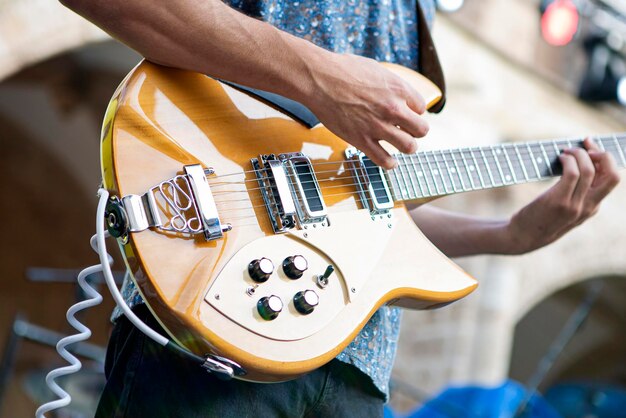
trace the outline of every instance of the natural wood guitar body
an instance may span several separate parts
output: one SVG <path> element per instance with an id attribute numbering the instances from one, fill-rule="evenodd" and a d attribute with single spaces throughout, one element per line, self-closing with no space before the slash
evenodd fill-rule
<path id="1" fill-rule="evenodd" d="M 233 229 L 214 241 L 151 230 L 131 233 L 127 243 L 120 243 L 128 266 L 150 309 L 176 341 L 198 354 L 214 353 L 240 363 L 248 373 L 243 379 L 268 382 L 292 379 L 331 360 L 350 342 L 375 311 L 386 302 L 425 310 L 460 299 L 476 288 L 476 282 L 442 254 L 419 231 L 400 202 L 383 219 L 372 217 L 360 202 L 354 181 L 342 163 L 347 144 L 321 125 L 310 129 L 257 99 L 203 75 L 142 63 L 125 79 L 112 100 L 105 119 L 102 138 L 102 168 L 105 187 L 115 196 L 141 195 L 155 185 L 182 172 L 184 165 L 195 164 L 214 168 L 216 174 L 208 178 L 222 224 L 229 223 Z M 293 229 L 280 235 L 273 231 L 249 160 L 263 154 L 277 154 L 300 151 L 311 159 L 328 211 L 329 226 L 322 228 Z M 262 320 L 255 308 L 258 298 L 275 293 L 284 300 L 285 310 L 273 321 Z M 314 289 L 319 295 L 320 303 L 310 315 L 299 314 L 293 307 L 289 296 L 306 289 Z M 267 282 L 258 284 L 249 278 L 247 264 L 261 256 L 272 260 L 276 270 Z M 390 67 L 415 85 L 432 105 L 440 96 L 435 86 L 419 75 L 401 67 Z M 303 254 L 308 261 L 308 269 L 298 281 L 287 278 L 279 267 L 284 257 Z M 315 277 L 329 265 L 336 267 L 325 289 L 316 286 Z M 245 292 L 255 285 L 254 295 Z"/>

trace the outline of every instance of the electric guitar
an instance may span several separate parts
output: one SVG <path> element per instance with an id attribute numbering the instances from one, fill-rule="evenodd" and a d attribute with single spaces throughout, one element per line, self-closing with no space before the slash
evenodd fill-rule
<path id="1" fill-rule="evenodd" d="M 106 216 L 108 231 L 118 239 L 126 262 L 146 303 L 174 340 L 195 353 L 230 365 L 238 378 L 262 382 L 282 381 L 297 377 L 330 361 L 351 341 L 376 310 L 384 304 L 419 309 L 442 307 L 471 293 L 478 284 L 430 243 L 413 223 L 404 205 L 408 202 L 425 202 L 444 195 L 542 180 L 561 174 L 557 156 L 564 148 L 581 146 L 581 140 L 561 140 L 397 154 L 398 167 L 384 171 L 321 125 L 305 107 L 278 96 L 219 81 L 206 76 L 143 62 L 125 78 L 109 105 L 103 126 L 101 148 L 103 184 L 111 193 Z M 422 93 L 430 107 L 440 99 L 441 93 L 431 81 L 402 66 L 388 66 Z M 615 135 L 594 139 L 622 165 L 626 166 L 626 135 Z"/>

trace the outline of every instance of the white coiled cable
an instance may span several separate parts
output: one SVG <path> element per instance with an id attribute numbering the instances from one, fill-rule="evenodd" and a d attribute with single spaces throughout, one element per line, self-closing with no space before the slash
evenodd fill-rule
<path id="1" fill-rule="evenodd" d="M 93 250 L 99 254 L 101 263 L 86 268 L 79 273 L 77 280 L 80 286 L 89 298 L 70 307 L 66 314 L 67 322 L 76 329 L 78 333 L 61 339 L 56 346 L 58 353 L 71 365 L 58 368 L 48 373 L 45 380 L 47 385 L 59 399 L 51 401 L 40 406 L 36 411 L 36 418 L 47 418 L 43 414 L 69 405 L 71 401 L 71 396 L 57 384 L 56 379 L 60 377 L 78 372 L 82 366 L 81 361 L 67 350 L 68 345 L 87 340 L 91 335 L 91 330 L 76 319 L 75 314 L 80 311 L 96 306 L 102 302 L 103 298 L 86 280 L 88 276 L 98 272 L 102 272 L 108 287 L 115 301 L 132 323 L 152 339 L 164 346 L 168 343 L 167 339 L 150 328 L 134 314 L 125 302 L 114 280 L 110 265 L 113 261 L 111 256 L 107 253 L 105 239 L 110 235 L 104 229 L 104 215 L 109 193 L 104 189 L 100 189 L 98 193 L 99 199 L 96 215 L 96 234 L 90 238 L 90 244 Z"/>
<path id="2" fill-rule="evenodd" d="M 81 361 L 67 350 L 68 345 L 87 340 L 92 334 L 90 329 L 80 322 L 74 315 L 80 311 L 99 305 L 103 299 L 101 295 L 86 281 L 86 277 L 98 272 L 102 271 L 102 265 L 98 264 L 83 269 L 78 275 L 77 281 L 82 289 L 89 298 L 79 302 L 72 306 L 67 312 L 66 316 L 68 323 L 78 331 L 78 333 L 70 336 L 65 337 L 57 343 L 56 348 L 60 356 L 64 358 L 71 365 L 58 368 L 48 373 L 45 380 L 47 385 L 55 394 L 59 399 L 47 403 L 39 407 L 36 412 L 36 418 L 45 418 L 45 413 L 68 405 L 71 401 L 71 397 L 65 390 L 60 387 L 56 381 L 59 377 L 75 373 L 81 369 L 82 365 Z M 90 240 L 90 244 L 94 251 L 97 251 L 97 235 L 93 235 Z M 112 263 L 112 258 L 107 255 L 108 259 L 108 263 Z"/>
<path id="3" fill-rule="evenodd" d="M 82 368 L 82 363 L 66 349 L 68 345 L 87 340 L 91 335 L 91 330 L 81 323 L 75 318 L 75 314 L 82 310 L 96 306 L 102 302 L 102 296 L 86 282 L 86 277 L 97 272 L 102 272 L 104 279 L 111 294 L 117 305 L 132 324 L 147 336 L 159 344 L 165 346 L 199 365 L 208 371 L 216 374 L 222 378 L 231 378 L 235 374 L 239 375 L 245 372 L 240 366 L 226 359 L 218 358 L 221 362 L 211 358 L 203 358 L 182 347 L 153 330 L 138 317 L 126 303 L 115 282 L 111 268 L 112 257 L 107 253 L 105 239 L 110 235 L 104 229 L 105 211 L 109 195 L 108 191 L 104 189 L 98 189 L 99 200 L 96 213 L 96 233 L 90 240 L 91 247 L 98 253 L 101 263 L 87 268 L 81 271 L 78 276 L 78 282 L 89 298 L 74 305 L 67 311 L 67 321 L 80 333 L 61 339 L 57 344 L 57 351 L 71 365 L 54 369 L 46 377 L 46 385 L 60 398 L 47 403 L 39 407 L 36 412 L 36 418 L 46 418 L 44 414 L 68 405 L 71 401 L 71 396 L 56 383 L 55 379 L 60 377 L 78 372 Z M 228 364 L 222 362 L 227 360 Z M 236 366 L 235 371 L 232 366 Z"/>

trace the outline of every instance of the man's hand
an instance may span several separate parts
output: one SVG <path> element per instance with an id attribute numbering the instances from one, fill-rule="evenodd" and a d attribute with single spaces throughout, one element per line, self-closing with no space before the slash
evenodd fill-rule
<path id="1" fill-rule="evenodd" d="M 564 152 L 560 158 L 563 166 L 563 175 L 558 183 L 518 212 L 509 220 L 496 220 L 480 218 L 447 211 L 426 205 L 421 206 L 411 211 L 414 221 L 431 241 L 442 251 L 450 257 L 456 257 L 480 254 L 520 254 L 535 250 L 552 242 L 593 215 L 598 209 L 601 202 L 618 183 L 619 179 L 616 165 L 611 155 L 600 151 L 590 140 L 585 140 L 585 149 L 571 149 Z"/>
<path id="2" fill-rule="evenodd" d="M 592 216 L 597 212 L 601 202 L 618 183 L 620 179 L 615 161 L 610 154 L 600 151 L 595 143 L 587 139 L 584 144 L 587 151 L 580 149 L 566 149 L 560 157 L 563 168 L 563 175 L 558 183 L 513 216 L 508 226 L 512 246 L 511 253 L 522 253 L 531 251 L 551 243 Z"/>
<path id="3" fill-rule="evenodd" d="M 331 54 L 329 65 L 317 66 L 312 72 L 315 94 L 311 94 L 305 103 L 328 129 L 366 154 L 375 163 L 385 168 L 393 168 L 397 162 L 384 150 L 378 141 L 385 140 L 404 153 L 414 153 L 418 147 L 414 138 L 426 136 L 429 128 L 427 122 L 419 116 L 426 111 L 423 97 L 402 79 L 374 60 L 354 55 L 345 55 Z"/>

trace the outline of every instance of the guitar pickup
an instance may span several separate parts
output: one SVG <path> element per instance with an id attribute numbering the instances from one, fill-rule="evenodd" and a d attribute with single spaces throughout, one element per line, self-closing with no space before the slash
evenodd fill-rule
<path id="1" fill-rule="evenodd" d="M 386 178 L 382 169 L 376 165 L 362 152 L 354 148 L 348 148 L 345 152 L 346 158 L 350 161 L 355 181 L 358 185 L 360 198 L 364 206 L 369 210 L 372 215 L 377 215 L 386 213 L 395 206 Z"/>
<path id="2" fill-rule="evenodd" d="M 300 153 L 288 153 L 277 156 L 273 154 L 260 156 L 251 160 L 270 219 L 275 233 L 285 232 L 297 225 L 305 227 L 310 224 L 328 225 L 327 210 L 316 176 L 309 159 Z"/>
<path id="3" fill-rule="evenodd" d="M 290 177 L 292 182 L 297 204 L 296 206 L 298 215 L 299 222 L 302 224 L 320 223 L 325 225 L 327 218 L 327 211 L 316 176 L 309 158 L 298 153 L 292 154 L 281 155 L 284 159 L 290 170 Z"/>

